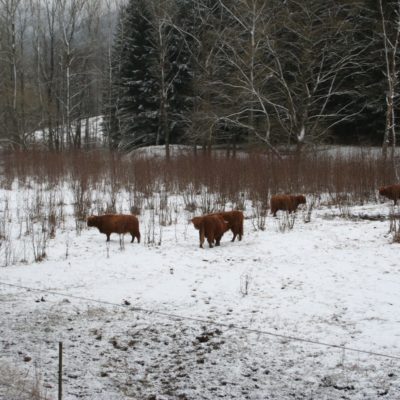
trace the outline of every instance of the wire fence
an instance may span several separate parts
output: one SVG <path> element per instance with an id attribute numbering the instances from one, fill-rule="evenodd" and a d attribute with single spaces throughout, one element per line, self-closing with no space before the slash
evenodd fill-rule
<path id="1" fill-rule="evenodd" d="M 400 366 L 398 355 L 328 343 L 293 335 L 282 334 L 235 324 L 138 307 L 126 302 L 122 304 L 0 281 L 1 286 L 22 290 L 26 292 L 60 297 L 60 301 L 53 304 L 53 316 L 45 321 L 48 311 L 38 312 L 43 304 L 50 308 L 50 300 L 39 297 L 36 321 L 44 320 L 39 329 L 35 330 L 36 323 L 26 337 L 26 345 L 36 337 L 39 344 L 35 350 L 43 360 L 36 368 L 43 370 L 47 380 L 55 383 L 47 391 L 54 395 L 57 379 L 57 367 L 55 361 L 50 364 L 48 360 L 57 358 L 57 343 L 49 330 L 51 318 L 59 319 L 58 323 L 66 333 L 66 364 L 64 381 L 66 385 L 65 398 L 108 399 L 141 398 L 147 399 L 224 398 L 258 399 L 265 398 L 262 393 L 281 393 L 276 398 L 338 399 L 347 394 L 351 398 L 357 398 L 357 381 L 361 386 L 373 381 L 375 393 L 365 392 L 363 397 L 372 399 L 384 395 L 398 385 L 395 372 Z M 97 312 L 89 309 L 85 312 L 73 305 L 76 300 L 100 307 Z M 57 395 L 32 396 L 32 390 L 28 390 L 32 399 L 54 399 Z M 106 384 L 102 395 L 98 385 L 103 378 L 113 383 Z M 17 329 L 25 323 L 17 320 L 9 329 Z M 21 296 L 17 293 L 14 301 L 26 301 L 26 295 Z M 65 314 L 59 304 L 66 304 L 70 309 Z M 75 359 L 78 349 L 85 361 Z M 91 331 L 90 338 L 84 337 L 83 330 Z M 109 348 L 107 357 L 103 355 L 105 346 Z M 203 367 L 215 372 L 204 374 Z M 110 314 L 109 307 L 116 311 Z M 116 388 L 123 392 L 117 395 Z M 105 312 L 98 311 L 105 306 Z M 11 396 L 3 399 L 14 400 Z M 333 357 L 331 351 L 338 353 Z M 164 393 L 160 398 L 157 393 Z"/>
<path id="2" fill-rule="evenodd" d="M 148 309 L 141 307 L 132 306 L 129 304 L 119 304 L 108 301 L 67 294 L 48 290 L 35 288 L 3 282 L 0 281 L 0 285 L 49 294 L 82 301 L 104 305 L 126 308 L 129 306 L 129 310 L 137 312 L 142 312 L 148 314 L 153 314 L 173 319 L 184 320 L 189 321 L 236 330 L 279 338 L 287 340 L 313 344 L 320 346 L 339 349 L 346 351 L 355 352 L 390 359 L 400 360 L 400 356 L 387 354 L 335 344 L 327 343 L 316 340 L 303 338 L 292 335 L 281 334 L 268 331 L 241 326 L 234 324 L 194 317 L 184 316 L 167 312 Z"/>

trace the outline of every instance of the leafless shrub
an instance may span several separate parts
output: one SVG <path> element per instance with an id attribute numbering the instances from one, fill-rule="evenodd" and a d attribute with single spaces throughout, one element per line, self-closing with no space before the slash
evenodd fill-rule
<path id="1" fill-rule="evenodd" d="M 43 261 L 46 256 L 46 251 L 48 243 L 49 237 L 48 225 L 46 220 L 47 219 L 43 218 L 38 221 L 36 215 L 31 214 L 27 216 L 27 224 L 30 234 L 31 241 L 34 259 L 37 262 Z"/>
<path id="2" fill-rule="evenodd" d="M 265 202 L 261 201 L 254 201 L 252 206 L 253 210 L 253 225 L 256 230 L 260 230 L 264 231 L 266 227 L 266 220 L 268 212 L 268 210 Z"/>
<path id="3" fill-rule="evenodd" d="M 46 251 L 51 234 L 52 232 L 55 236 L 56 216 L 55 208 L 56 204 L 55 197 L 51 195 L 47 196 L 42 184 L 37 184 L 33 189 L 33 190 L 25 200 L 24 209 L 24 217 L 25 231 L 24 235 L 30 239 L 34 261 L 42 261 L 46 256 Z M 23 260 L 27 260 L 26 254 L 23 255 Z M 20 228 L 22 231 L 22 222 Z"/>
<path id="4" fill-rule="evenodd" d="M 43 380 L 41 375 L 36 369 L 33 377 L 26 376 L 26 373 L 22 373 L 13 367 L 3 363 L 0 367 L 0 397 L 9 400 L 48 400 L 52 397 L 49 397 L 45 388 L 43 388 Z"/>
<path id="5" fill-rule="evenodd" d="M 282 233 L 283 233 L 294 228 L 294 226 L 296 219 L 297 213 L 295 212 L 290 213 L 287 211 L 282 211 L 278 212 L 278 218 L 276 219 L 277 223 L 278 231 Z"/>
<path id="6" fill-rule="evenodd" d="M 351 200 L 351 195 L 348 193 L 335 193 L 333 197 L 333 203 L 338 207 L 339 211 L 339 215 L 344 218 L 349 218 L 349 217 L 351 213 L 351 205 L 352 207 L 353 203 Z"/>
<path id="7" fill-rule="evenodd" d="M 46 219 L 48 227 L 47 228 L 49 233 L 49 237 L 50 239 L 54 239 L 56 235 L 57 221 L 57 208 L 56 204 L 57 202 L 56 195 L 55 191 L 51 191 L 48 193 L 48 197 L 46 201 L 46 208 L 45 206 L 46 214 Z"/>
<path id="8" fill-rule="evenodd" d="M 246 197 L 245 193 L 240 191 L 241 192 L 237 192 L 233 200 L 232 201 L 233 205 L 233 209 L 241 210 L 245 210 L 246 206 Z M 266 203 L 268 200 L 268 196 L 267 195 L 265 199 Z"/>
<path id="9" fill-rule="evenodd" d="M 159 223 L 158 228 L 159 226 L 159 233 L 157 245 L 160 246 L 161 246 L 163 238 L 163 225 Z"/>
<path id="10" fill-rule="evenodd" d="M 148 214 L 148 218 L 145 218 L 144 227 L 144 243 L 149 246 L 152 246 L 156 244 L 156 236 L 155 232 L 156 228 L 156 217 L 155 219 L 156 214 L 154 208 L 154 207 L 149 209 Z"/>
<path id="11" fill-rule="evenodd" d="M 197 197 L 196 190 L 193 184 L 191 183 L 187 185 L 187 187 L 183 190 L 182 194 L 184 205 L 185 210 L 192 212 L 196 211 L 197 207 L 197 203 L 196 199 Z"/>
<path id="12" fill-rule="evenodd" d="M 316 194 L 312 194 L 307 197 L 307 205 L 305 210 L 303 214 L 303 220 L 305 223 L 309 223 L 311 220 L 311 215 L 314 208 L 319 205 L 320 199 L 320 195 Z"/>
<path id="13" fill-rule="evenodd" d="M 116 197 L 111 197 L 109 202 L 108 200 L 105 205 L 104 212 L 106 214 L 116 214 L 118 213 L 117 208 Z"/>
<path id="14" fill-rule="evenodd" d="M 201 191 L 200 196 L 200 201 L 199 201 L 202 214 L 208 214 L 214 212 L 217 208 L 217 206 L 215 200 L 215 195 L 213 195 L 208 188 L 204 187 Z"/>
<path id="15" fill-rule="evenodd" d="M 129 209 L 132 214 L 136 215 L 140 215 L 143 207 L 144 199 L 143 193 L 137 191 L 129 185 L 127 189 L 128 195 L 128 199 Z"/>
<path id="16" fill-rule="evenodd" d="M 0 241 L 0 249 L 2 256 L 3 261 L 2 266 L 6 266 L 14 264 L 15 258 L 13 250 L 13 241 L 11 240 L 3 240 L 5 241 Z"/>
<path id="17" fill-rule="evenodd" d="M 11 218 L 11 215 L 9 205 L 9 199 L 6 197 L 3 202 L 3 208 L 0 212 L 0 242 L 6 240 L 9 236 L 9 229 L 8 229 Z"/>
<path id="18" fill-rule="evenodd" d="M 158 211 L 159 219 L 159 225 L 162 226 L 167 226 L 172 225 L 172 210 L 170 206 L 169 205 L 168 194 L 164 191 L 160 193 L 159 198 L 159 213 Z"/>
<path id="19" fill-rule="evenodd" d="M 112 178 L 107 190 L 106 195 L 105 203 L 106 203 L 105 209 L 105 213 L 109 214 L 113 214 L 118 213 L 118 201 L 120 189 L 116 179 Z"/>
<path id="20" fill-rule="evenodd" d="M 249 288 L 251 280 L 251 278 L 250 274 L 246 273 L 245 273 L 240 276 L 240 291 L 243 296 L 247 296 L 249 292 Z"/>
<path id="21" fill-rule="evenodd" d="M 391 233 L 393 243 L 400 243 L 400 206 L 391 205 L 389 213 L 389 233 Z"/>
<path id="22" fill-rule="evenodd" d="M 79 236 L 85 224 L 86 219 L 90 212 L 92 202 L 91 189 L 89 183 L 88 177 L 86 174 L 79 177 L 80 179 L 73 180 L 71 183 L 71 186 L 73 198 L 74 214 L 76 231 Z"/>
<path id="23" fill-rule="evenodd" d="M 3 208 L 0 212 L 0 253 L 2 260 L 2 266 L 7 266 L 12 264 L 14 256 L 13 249 L 13 239 L 11 234 L 12 224 L 11 225 L 12 219 L 11 211 L 9 205 L 9 199 L 6 197 L 3 202 Z"/>
<path id="24" fill-rule="evenodd" d="M 68 231 L 67 233 L 65 245 L 66 246 L 65 253 L 65 259 L 67 260 L 69 256 L 70 239 L 69 236 Z"/>

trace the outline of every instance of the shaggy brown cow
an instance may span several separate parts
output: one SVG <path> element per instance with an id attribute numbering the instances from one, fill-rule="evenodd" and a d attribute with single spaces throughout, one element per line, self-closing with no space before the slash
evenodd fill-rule
<path id="1" fill-rule="evenodd" d="M 229 229 L 228 224 L 220 215 L 216 214 L 211 214 L 199 217 L 195 217 L 191 220 L 194 226 L 198 231 L 199 229 L 200 248 L 203 248 L 203 244 L 206 237 L 209 244 L 209 247 L 212 248 L 215 240 L 215 245 L 218 246 L 220 245 L 220 241 L 224 233 Z"/>
<path id="2" fill-rule="evenodd" d="M 393 200 L 395 205 L 397 204 L 397 200 L 400 199 L 400 184 L 394 184 L 392 185 L 384 186 L 379 189 L 379 194 Z"/>
<path id="3" fill-rule="evenodd" d="M 244 219 L 243 212 L 241 211 L 225 211 L 227 212 L 223 212 L 215 213 L 222 216 L 224 220 L 228 222 L 228 229 L 232 230 L 233 236 L 233 237 L 231 241 L 234 242 L 237 235 L 239 236 L 239 241 L 243 240 L 242 239 L 243 233 L 243 223 Z"/>
<path id="4" fill-rule="evenodd" d="M 296 196 L 290 195 L 275 195 L 271 196 L 270 205 L 272 214 L 275 217 L 278 210 L 288 211 L 290 213 L 296 211 L 299 204 L 306 204 L 306 200 L 305 196 L 301 195 Z"/>
<path id="5" fill-rule="evenodd" d="M 116 233 L 121 234 L 130 233 L 132 236 L 131 244 L 136 236 L 138 243 L 140 243 L 140 239 L 139 224 L 137 217 L 133 215 L 128 215 L 118 214 L 120 215 L 106 214 L 108 215 L 95 216 L 91 216 L 87 218 L 87 225 L 90 227 L 97 227 L 101 233 L 106 234 L 107 238 L 107 242 L 110 241 L 110 237 L 111 233 Z"/>

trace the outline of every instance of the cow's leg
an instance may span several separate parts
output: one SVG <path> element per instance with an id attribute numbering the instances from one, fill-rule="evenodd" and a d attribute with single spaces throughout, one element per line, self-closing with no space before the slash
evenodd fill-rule
<path id="1" fill-rule="evenodd" d="M 200 228 L 199 233 L 200 248 L 203 248 L 203 244 L 205 240 L 204 229 Z"/>
<path id="2" fill-rule="evenodd" d="M 110 240 L 110 233 L 106 233 L 107 238 L 106 242 L 109 242 Z"/>

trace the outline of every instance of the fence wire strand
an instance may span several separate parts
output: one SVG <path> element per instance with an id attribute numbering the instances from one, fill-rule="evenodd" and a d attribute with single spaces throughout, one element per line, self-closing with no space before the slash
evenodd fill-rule
<path id="1" fill-rule="evenodd" d="M 286 335 L 258 329 L 251 328 L 230 323 L 226 323 L 197 317 L 184 316 L 163 311 L 147 309 L 146 308 L 115 303 L 109 301 L 89 298 L 86 297 L 62 293 L 49 290 L 29 287 L 0 281 L 0 285 L 36 292 L 49 294 L 82 301 L 117 307 L 143 313 L 156 315 L 176 320 L 189 321 L 226 328 L 230 330 L 237 330 L 249 333 L 253 333 L 288 340 L 317 345 L 323 347 L 340 349 L 344 351 L 357 352 L 357 353 L 380 357 L 389 359 L 400 360 L 400 356 L 392 355 L 371 351 L 329 343 L 311 339 L 307 339 L 291 335 Z"/>

